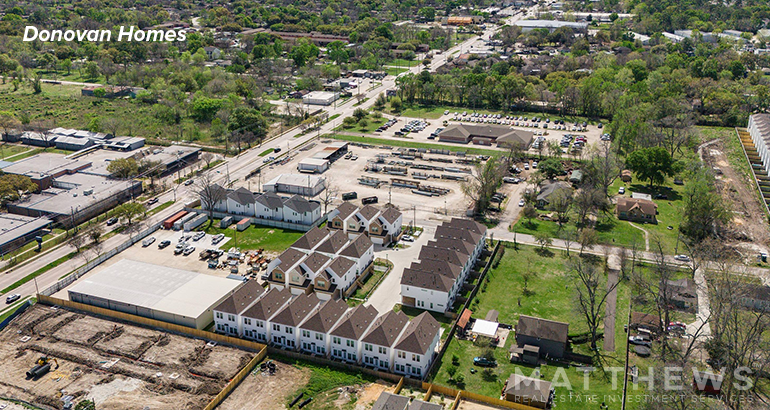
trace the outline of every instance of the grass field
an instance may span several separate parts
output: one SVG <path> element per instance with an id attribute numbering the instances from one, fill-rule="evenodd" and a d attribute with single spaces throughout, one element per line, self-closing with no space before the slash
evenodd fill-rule
<path id="1" fill-rule="evenodd" d="M 323 410 L 339 408 L 332 403 L 338 396 L 336 389 L 343 386 L 347 386 L 375 381 L 370 377 L 366 376 L 361 373 L 353 373 L 317 365 L 307 361 L 285 358 L 278 356 L 277 358 L 282 362 L 310 370 L 310 378 L 307 384 L 299 388 L 285 398 L 287 409 L 294 397 L 303 392 L 305 393 L 305 397 L 313 397 L 314 399 L 309 405 L 304 408 L 310 410 Z"/>
<path id="2" fill-rule="evenodd" d="M 244 250 L 263 249 L 274 252 L 282 252 L 291 246 L 303 233 L 301 232 L 261 226 L 252 226 L 241 232 L 238 232 L 234 229 L 219 229 L 219 220 L 214 220 L 214 224 L 206 225 L 205 232 L 213 235 L 223 233 L 227 236 L 232 238 L 226 245 L 239 247 Z"/>
<path id="3" fill-rule="evenodd" d="M 8 158 L 15 159 L 14 157 L 32 149 L 26 146 L 20 145 L 14 145 L 3 143 L 0 150 L 0 159 L 5 160 Z"/>
<path id="4" fill-rule="evenodd" d="M 388 75 L 391 75 L 396 76 L 404 72 L 408 71 L 409 70 L 405 68 L 395 67 L 389 67 L 385 70 Z"/>
<path id="5" fill-rule="evenodd" d="M 412 67 L 416 66 L 421 63 L 416 60 L 395 59 L 388 62 L 384 64 L 387 66 L 410 67 Z"/>
<path id="6" fill-rule="evenodd" d="M 273 148 L 268 148 L 270 149 L 266 149 L 259 154 L 260 157 L 263 157 L 273 152 Z"/>
<path id="7" fill-rule="evenodd" d="M 366 126 L 362 127 L 360 123 L 358 123 L 351 127 L 347 127 L 343 125 L 338 126 L 335 130 L 338 131 L 359 132 L 366 133 L 372 133 L 386 122 L 387 122 L 387 119 L 381 116 L 378 118 L 374 118 L 373 114 L 369 114 L 366 118 Z"/>
<path id="8" fill-rule="evenodd" d="M 339 134 L 327 135 L 327 137 L 346 141 L 371 144 L 374 145 L 382 145 L 402 147 L 412 148 L 443 149 L 455 152 L 463 152 L 474 155 L 487 155 L 494 156 L 503 155 L 504 151 L 499 151 L 486 149 L 472 148 L 464 146 L 457 146 L 437 144 L 422 143 L 405 140 L 393 140 L 371 137 L 343 135 Z"/>

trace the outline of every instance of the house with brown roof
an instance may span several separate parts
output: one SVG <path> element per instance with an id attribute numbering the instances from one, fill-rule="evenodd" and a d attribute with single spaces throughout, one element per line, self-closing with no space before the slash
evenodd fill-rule
<path id="1" fill-rule="evenodd" d="M 673 280 L 668 280 L 661 291 L 662 297 L 664 295 L 669 304 L 679 309 L 686 310 L 693 310 L 697 305 L 697 294 L 695 282 L 692 279 L 687 278 L 683 279 Z"/>
<path id="2" fill-rule="evenodd" d="M 428 312 L 423 312 L 409 323 L 394 346 L 395 355 L 394 362 L 394 373 L 403 374 L 409 377 L 414 377 L 421 378 L 425 376 L 438 346 L 440 339 L 440 326 L 437 320 Z"/>
<path id="3" fill-rule="evenodd" d="M 515 331 L 515 336 L 518 347 L 523 348 L 529 345 L 538 347 L 541 356 L 557 358 L 562 358 L 567 348 L 569 327 L 568 323 L 560 322 L 524 315 L 520 315 Z"/>
<path id="4" fill-rule="evenodd" d="M 299 342 L 298 347 L 304 352 L 317 355 L 326 356 L 330 349 L 331 338 L 328 336 L 331 330 L 345 314 L 349 308 L 346 302 L 340 299 L 335 300 L 328 300 L 317 306 L 304 322 L 299 325 Z"/>
<path id="5" fill-rule="evenodd" d="M 490 145 L 495 143 L 499 146 L 510 146 L 515 144 L 525 150 L 529 148 L 533 141 L 534 133 L 528 131 L 515 129 L 507 126 L 484 124 L 454 124 L 447 127 L 438 134 L 439 141 L 466 144 L 471 143 L 482 145 Z"/>
<path id="6" fill-rule="evenodd" d="M 327 225 L 333 229 L 337 229 L 347 233 L 348 228 L 349 229 L 357 231 L 359 227 L 357 222 L 354 218 L 354 216 L 358 211 L 358 207 L 350 202 L 344 201 L 343 203 L 329 213 L 328 219 L 329 223 Z"/>
<path id="7" fill-rule="evenodd" d="M 554 394 L 551 382 L 543 380 L 527 377 L 513 372 L 508 379 L 504 388 L 504 392 L 505 400 L 541 409 L 548 409 L 552 407 Z"/>
<path id="8" fill-rule="evenodd" d="M 617 199 L 616 209 L 616 213 L 619 219 L 638 222 L 657 224 L 657 204 L 650 200 L 638 198 L 628 198 L 622 197 Z"/>
<path id="9" fill-rule="evenodd" d="M 377 318 L 362 339 L 363 346 L 362 353 L 362 361 L 364 366 L 370 366 L 383 371 L 391 371 L 395 354 L 392 347 L 406 328 L 409 319 L 403 312 L 390 311 Z"/>
<path id="10" fill-rule="evenodd" d="M 241 319 L 241 326 L 243 330 L 242 337 L 263 343 L 267 343 L 270 339 L 270 333 L 269 320 L 285 305 L 290 301 L 292 296 L 290 291 L 286 289 L 281 290 L 277 289 L 269 289 L 257 302 L 253 304 L 240 315 Z"/>
<path id="11" fill-rule="evenodd" d="M 269 320 L 270 330 L 270 340 L 273 345 L 281 348 L 290 349 L 295 349 L 299 344 L 299 331 L 297 327 L 313 312 L 315 307 L 322 301 L 313 294 L 304 294 L 295 297 L 279 311 Z"/>
<path id="12" fill-rule="evenodd" d="M 658 315 L 650 314 L 642 312 L 632 312 L 631 317 L 630 328 L 634 330 L 644 329 L 656 334 L 661 332 L 661 327 L 663 323 L 661 319 Z"/>
<path id="13" fill-rule="evenodd" d="M 212 309 L 214 318 L 216 332 L 234 336 L 242 336 L 242 328 L 240 325 L 240 315 L 261 297 L 265 292 L 264 288 L 255 281 L 248 281 L 243 284 L 229 296 Z"/>
<path id="14" fill-rule="evenodd" d="M 402 213 L 393 207 L 387 207 L 382 210 L 372 205 L 367 205 L 362 208 L 359 208 L 351 203 L 346 201 L 341 204 L 338 208 L 330 212 L 328 219 L 329 221 L 328 226 L 332 229 L 338 229 L 348 234 L 351 239 L 362 233 L 368 236 L 373 243 L 384 246 L 388 245 L 398 238 L 400 234 L 403 218 Z"/>
<path id="15" fill-rule="evenodd" d="M 359 363 L 361 358 L 362 346 L 361 340 L 378 315 L 377 309 L 372 306 L 359 305 L 346 313 L 329 333 L 331 338 L 330 353 L 331 358 L 353 363 Z"/>

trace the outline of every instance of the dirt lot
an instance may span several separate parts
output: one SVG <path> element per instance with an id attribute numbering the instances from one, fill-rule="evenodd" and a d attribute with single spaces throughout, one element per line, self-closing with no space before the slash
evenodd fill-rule
<path id="1" fill-rule="evenodd" d="M 205 341 L 94 317 L 60 308 L 35 305 L 15 320 L 0 333 L 0 359 L 4 370 L 0 375 L 0 395 L 19 399 L 42 405 L 61 408 L 61 394 L 74 396 L 76 402 L 83 398 L 93 398 L 100 409 L 135 409 L 147 406 L 153 409 L 200 409 L 210 401 L 254 354 L 225 346 L 208 346 Z M 58 360 L 59 367 L 36 380 L 26 378 L 25 374 L 43 354 Z"/>
<path id="2" fill-rule="evenodd" d="M 466 400 L 462 400 L 459 405 L 457 409 L 460 410 L 498 410 L 498 407 L 491 406 L 478 403 Z"/>
<path id="3" fill-rule="evenodd" d="M 310 373 L 309 369 L 298 368 L 294 366 L 277 363 L 277 369 L 274 375 L 260 372 L 258 367 L 236 388 L 218 408 L 220 410 L 240 410 L 248 408 L 259 409 L 285 409 L 285 397 L 309 381 Z"/>

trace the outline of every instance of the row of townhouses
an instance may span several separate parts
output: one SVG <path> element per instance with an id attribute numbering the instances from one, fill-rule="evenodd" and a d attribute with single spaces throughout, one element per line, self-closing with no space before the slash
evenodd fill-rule
<path id="1" fill-rule="evenodd" d="M 417 261 L 412 263 L 410 267 L 404 269 L 401 280 L 401 288 L 402 304 L 432 311 L 444 312 L 451 308 L 459 291 L 484 250 L 486 241 L 486 227 L 472 220 L 455 218 L 438 226 L 433 239 L 421 248 Z"/>
<path id="2" fill-rule="evenodd" d="M 298 195 L 290 197 L 283 197 L 271 192 L 256 194 L 243 187 L 233 190 L 218 187 L 226 192 L 222 199 L 214 205 L 214 211 L 235 215 L 307 225 L 313 224 L 321 218 L 322 214 L 321 204 L 317 201 L 310 201 Z"/>
<path id="3" fill-rule="evenodd" d="M 403 219 L 402 213 L 393 207 L 388 207 L 383 210 L 371 205 L 367 205 L 361 208 L 349 202 L 343 202 L 339 207 L 329 213 L 328 220 L 328 226 L 332 229 L 339 230 L 346 233 L 351 237 L 363 234 L 367 235 L 373 243 L 384 246 L 396 241 L 400 235 Z"/>
<path id="4" fill-rule="evenodd" d="M 216 331 L 228 335 L 240 337 L 286 349 L 324 357 L 418 378 L 425 375 L 439 344 L 440 325 L 427 311 L 411 320 L 402 312 L 391 311 L 381 315 L 374 307 L 361 305 L 351 309 L 342 299 L 322 299 L 313 293 L 296 295 L 286 288 L 266 290 L 254 281 L 247 281 L 229 297 L 213 309 Z"/>
<path id="5" fill-rule="evenodd" d="M 354 284 L 355 280 L 371 267 L 374 257 L 374 245 L 366 235 L 360 234 L 351 239 L 345 232 L 313 227 L 301 237 L 289 248 L 268 264 L 267 279 L 270 288 L 289 289 L 294 295 L 316 292 L 321 299 L 336 299 L 344 296 L 344 292 Z"/>

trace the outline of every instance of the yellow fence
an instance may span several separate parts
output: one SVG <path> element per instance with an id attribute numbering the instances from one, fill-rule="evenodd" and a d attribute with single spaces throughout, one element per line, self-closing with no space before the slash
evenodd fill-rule
<path id="1" fill-rule="evenodd" d="M 505 400 L 490 397 L 463 390 L 458 390 L 451 388 L 426 382 L 422 382 L 422 389 L 427 391 L 426 402 L 430 396 L 435 393 L 451 397 L 455 397 L 455 403 L 451 409 L 456 409 L 461 399 L 465 399 L 477 402 L 509 409 L 520 410 L 538 410 L 537 408 Z"/>
<path id="2" fill-rule="evenodd" d="M 267 346 L 259 343 L 183 326 L 116 311 L 44 295 L 38 293 L 37 298 L 38 302 L 47 305 L 56 305 L 68 308 L 75 309 L 119 320 L 130 322 L 149 327 L 159 328 L 197 338 L 215 341 L 219 343 L 236 346 L 255 351 L 260 352 Z"/>
<path id="3" fill-rule="evenodd" d="M 394 393 L 395 394 L 399 394 L 403 387 L 404 383 L 404 377 L 401 377 L 401 378 L 395 388 Z"/>
<path id="4" fill-rule="evenodd" d="M 241 369 L 231 381 L 227 384 L 223 390 L 219 392 L 203 410 L 212 410 L 216 408 L 251 372 L 256 366 L 259 363 L 267 356 L 267 349 L 265 346 L 246 366 Z"/>
<path id="5" fill-rule="evenodd" d="M 429 402 L 433 392 L 433 384 L 431 384 L 428 389 L 423 400 L 427 402 Z"/>

